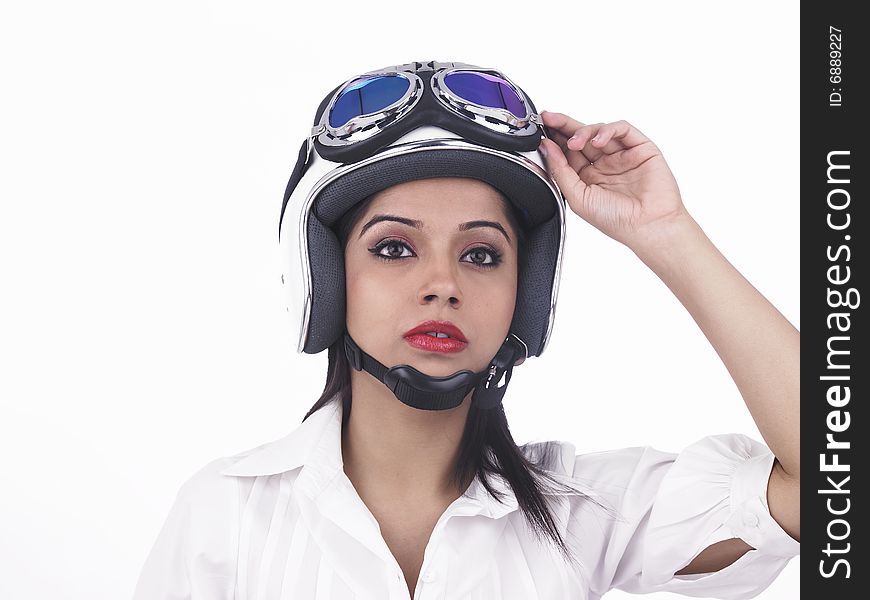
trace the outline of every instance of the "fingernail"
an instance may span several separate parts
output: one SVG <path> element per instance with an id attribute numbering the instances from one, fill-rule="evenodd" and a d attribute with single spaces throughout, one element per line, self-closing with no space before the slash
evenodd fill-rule
<path id="1" fill-rule="evenodd" d="M 542 141 L 538 148 L 542 155 L 547 156 L 547 150 L 545 146 L 545 144 L 542 139 Z"/>

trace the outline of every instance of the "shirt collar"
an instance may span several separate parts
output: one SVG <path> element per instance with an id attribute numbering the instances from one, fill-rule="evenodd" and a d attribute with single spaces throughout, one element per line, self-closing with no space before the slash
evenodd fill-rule
<path id="1" fill-rule="evenodd" d="M 343 406 L 340 398 L 334 398 L 307 418 L 293 431 L 284 437 L 260 446 L 242 454 L 242 458 L 229 467 L 221 471 L 222 475 L 252 477 L 274 475 L 302 467 L 307 471 L 306 486 L 310 493 L 316 493 L 328 485 L 343 468 L 341 449 L 341 429 Z M 469 515 L 478 514 L 496 519 L 518 509 L 518 502 L 508 482 L 498 475 L 490 475 L 489 480 L 491 487 L 498 491 L 501 501 L 491 497 L 477 475 L 457 503 L 457 512 Z"/>
<path id="2" fill-rule="evenodd" d="M 241 459 L 229 467 L 221 471 L 221 475 L 246 476 L 266 476 L 285 472 L 310 464 L 324 462 L 343 464 L 341 457 L 341 430 L 342 404 L 339 399 L 334 399 L 313 413 L 294 430 L 284 437 L 260 446 L 242 455 Z M 324 444 L 329 441 L 334 441 L 334 444 Z"/>

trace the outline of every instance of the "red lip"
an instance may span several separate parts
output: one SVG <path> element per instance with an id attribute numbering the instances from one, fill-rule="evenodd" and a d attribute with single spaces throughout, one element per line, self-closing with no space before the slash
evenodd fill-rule
<path id="1" fill-rule="evenodd" d="M 428 351 L 444 353 L 452 353 L 461 352 L 468 344 L 455 338 L 438 338 L 430 336 L 426 334 L 415 334 L 410 336 L 406 336 L 405 340 L 412 346 L 419 349 Z"/>
<path id="2" fill-rule="evenodd" d="M 419 334 L 425 334 L 429 332 L 444 333 L 451 337 L 442 339 L 458 341 L 467 343 L 467 340 L 460 329 L 448 321 L 435 321 L 429 320 L 404 333 L 405 338 Z M 437 341 L 439 338 L 430 338 Z"/>

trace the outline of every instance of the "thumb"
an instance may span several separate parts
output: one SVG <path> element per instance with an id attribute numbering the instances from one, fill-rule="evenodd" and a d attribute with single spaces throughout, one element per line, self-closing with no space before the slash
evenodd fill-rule
<path id="1" fill-rule="evenodd" d="M 544 137 L 539 146 L 539 150 L 544 156 L 545 164 L 550 175 L 555 181 L 566 200 L 572 207 L 578 204 L 585 191 L 586 183 L 582 181 L 575 170 L 571 167 L 560 146 L 551 139 Z"/>

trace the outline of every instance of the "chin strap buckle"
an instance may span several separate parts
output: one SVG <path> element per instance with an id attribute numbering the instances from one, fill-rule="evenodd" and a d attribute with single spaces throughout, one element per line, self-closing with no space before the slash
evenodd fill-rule
<path id="1" fill-rule="evenodd" d="M 497 366 L 494 364 L 490 366 L 489 372 L 485 384 L 485 389 L 489 389 L 493 378 L 498 370 Z"/>
<path id="2" fill-rule="evenodd" d="M 527 346 L 523 341 L 512 333 L 505 340 L 489 367 L 486 378 L 482 386 L 478 385 L 474 391 L 473 400 L 480 409 L 491 409 L 500 405 L 512 375 L 512 371 L 515 364 L 521 356 L 524 361 L 528 356 Z M 497 385 L 505 375 L 505 383 L 500 386 Z"/>

